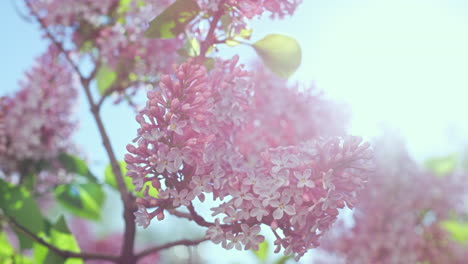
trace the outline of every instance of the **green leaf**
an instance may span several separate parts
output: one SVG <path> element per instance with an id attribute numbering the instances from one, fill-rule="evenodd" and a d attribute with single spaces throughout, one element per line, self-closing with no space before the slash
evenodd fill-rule
<path id="1" fill-rule="evenodd" d="M 17 223 L 26 228 L 33 233 L 36 234 L 44 230 L 44 224 L 39 207 L 29 192 L 23 187 L 13 185 L 0 179 L 0 207 L 7 216 L 13 218 Z M 23 249 L 32 247 L 32 240 L 21 233 L 17 231 L 17 235 L 20 243 L 20 247 Z"/>
<path id="2" fill-rule="evenodd" d="M 227 14 L 222 15 L 220 19 L 221 25 L 224 31 L 228 31 L 229 27 L 232 23 L 232 18 L 229 13 L 225 13 Z"/>
<path id="3" fill-rule="evenodd" d="M 97 179 L 92 173 L 88 167 L 85 161 L 76 156 L 65 153 L 61 153 L 58 158 L 60 162 L 68 172 L 83 176 L 88 179 L 92 182 L 97 183 Z"/>
<path id="4" fill-rule="evenodd" d="M 112 188 L 118 189 L 118 188 L 115 176 L 112 170 L 112 168 L 111 164 L 108 164 L 105 169 L 104 173 L 105 177 L 105 183 L 109 184 Z M 134 189 L 134 185 L 132 183 L 132 178 L 128 176 L 126 176 L 127 171 L 126 167 L 126 163 L 123 161 L 118 161 L 122 174 L 123 176 L 124 174 L 124 179 L 126 186 L 128 190 L 132 190 Z"/>
<path id="5" fill-rule="evenodd" d="M 443 177 L 453 172 L 456 168 L 458 159 L 456 154 L 454 154 L 447 156 L 443 157 L 439 157 L 430 159 L 425 162 L 426 167 L 433 172 L 436 176 Z"/>
<path id="6" fill-rule="evenodd" d="M 187 42 L 186 44 L 187 46 L 188 55 L 192 57 L 198 56 L 200 53 L 200 44 L 196 38 L 190 38 Z"/>
<path id="7" fill-rule="evenodd" d="M 3 264 L 16 264 L 14 263 L 23 264 L 32 264 L 32 260 L 22 255 L 17 254 L 12 246 L 9 242 L 7 237 L 5 233 L 1 232 L 0 233 L 0 263 Z"/>
<path id="8" fill-rule="evenodd" d="M 261 262 L 265 262 L 267 258 L 269 245 L 267 241 L 265 240 L 259 244 L 259 249 L 256 251 L 252 249 L 252 250 L 256 256 Z"/>
<path id="9" fill-rule="evenodd" d="M 149 38 L 161 38 L 166 39 L 173 38 L 177 36 L 184 31 L 187 24 L 197 16 L 200 11 L 198 4 L 192 0 L 177 0 L 171 5 L 166 9 L 158 16 L 150 22 L 149 28 L 145 31 L 145 36 Z"/>
<path id="10" fill-rule="evenodd" d="M 153 197 L 157 197 L 158 195 L 158 190 L 152 186 L 150 182 L 146 182 L 143 186 L 142 191 L 136 193 L 134 184 L 132 182 L 132 178 L 128 176 L 126 176 L 127 171 L 126 167 L 126 163 L 123 161 L 119 161 L 119 165 L 123 175 L 124 175 L 124 180 L 128 191 L 133 193 L 137 196 L 139 197 L 143 197 L 143 195 L 145 188 L 149 188 L 149 195 Z M 106 168 L 104 173 L 105 175 L 105 182 L 115 189 L 118 190 L 118 188 L 115 176 L 112 170 L 112 168 L 111 164 L 108 164 Z"/>
<path id="11" fill-rule="evenodd" d="M 77 216 L 94 220 L 99 220 L 102 206 L 104 201 L 105 195 L 100 185 L 93 183 L 86 183 L 84 184 L 74 184 L 60 185 L 55 189 L 54 194 L 58 202 L 64 207 Z"/>
<path id="12" fill-rule="evenodd" d="M 99 69 L 96 75 L 96 79 L 97 85 L 98 90 L 101 95 L 105 94 L 106 91 L 110 88 L 117 78 L 117 73 L 105 65 L 102 65 Z"/>
<path id="13" fill-rule="evenodd" d="M 5 233 L 1 231 L 0 236 L 0 260 L 3 258 L 12 256 L 14 253 L 14 251 L 8 240 L 8 239 Z"/>
<path id="14" fill-rule="evenodd" d="M 245 28 L 241 29 L 241 30 L 239 34 L 240 37 L 244 39 L 249 40 L 252 35 L 253 31 L 253 29 L 250 29 Z"/>
<path id="15" fill-rule="evenodd" d="M 453 239 L 461 243 L 468 243 L 468 223 L 459 222 L 459 221 L 450 220 L 446 220 L 441 222 L 440 225 L 445 229 L 452 235 Z"/>
<path id="16" fill-rule="evenodd" d="M 233 47 L 241 44 L 240 43 L 240 42 L 236 40 L 230 39 L 228 39 L 224 42 L 229 46 Z"/>
<path id="17" fill-rule="evenodd" d="M 50 226 L 50 228 L 46 234 L 43 234 L 42 238 L 51 244 L 63 250 L 66 250 L 74 252 L 80 252 L 78 244 L 74 237 L 71 233 L 67 225 L 63 216 L 62 215 L 56 223 Z M 39 244 L 34 244 L 34 255 L 36 263 L 54 263 L 77 264 L 81 264 L 84 262 L 79 259 L 65 259 L 51 251 L 46 247 Z"/>
<path id="18" fill-rule="evenodd" d="M 293 38 L 277 34 L 270 34 L 253 44 L 252 46 L 256 51 L 268 68 L 280 77 L 287 78 L 291 76 L 297 69 L 300 66 L 302 57 L 301 53 L 301 49 L 297 41 Z"/>
<path id="19" fill-rule="evenodd" d="M 214 58 L 206 58 L 204 62 L 204 66 L 205 66 L 208 71 L 209 69 L 209 71 L 213 69 L 215 65 L 215 61 Z"/>
<path id="20" fill-rule="evenodd" d="M 94 47 L 93 41 L 91 40 L 87 40 L 81 45 L 80 50 L 81 52 L 86 53 L 92 51 L 92 50 Z"/>
<path id="21" fill-rule="evenodd" d="M 124 13 L 128 11 L 130 7 L 130 5 L 132 1 L 133 0 L 120 0 L 119 3 L 118 9 L 118 13 Z"/>

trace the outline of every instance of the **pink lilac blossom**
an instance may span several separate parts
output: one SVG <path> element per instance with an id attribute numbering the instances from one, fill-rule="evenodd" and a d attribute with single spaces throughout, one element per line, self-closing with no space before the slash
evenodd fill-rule
<path id="1" fill-rule="evenodd" d="M 76 26 L 80 24 L 89 24 L 95 26 L 101 25 L 104 21 L 103 16 L 109 13 L 112 9 L 116 7 L 120 0 L 102 0 L 98 1 L 92 0 L 28 0 L 31 6 L 40 16 L 47 26 L 63 26 L 67 27 L 72 26 Z"/>
<path id="2" fill-rule="evenodd" d="M 7 137 L 6 128 L 5 124 L 6 112 L 5 108 L 4 103 L 6 100 L 6 98 L 2 97 L 0 97 L 0 157 L 4 155 L 6 155 L 5 154 L 7 150 Z"/>
<path id="3" fill-rule="evenodd" d="M 113 85 L 112 90 L 120 93 L 135 92 L 141 87 L 152 81 L 156 80 L 161 72 L 168 72 L 179 56 L 177 52 L 182 46 L 183 42 L 181 38 L 165 39 L 151 39 L 143 36 L 149 22 L 174 1 L 170 0 L 131 1 L 126 5 L 122 5 L 123 1 L 115 0 L 96 1 L 84 0 L 31 0 L 28 5 L 33 12 L 37 14 L 41 22 L 59 39 L 70 39 L 74 45 L 71 51 L 74 56 L 92 58 L 98 68 L 101 64 L 117 73 L 118 78 Z M 118 99 L 122 99 L 121 95 Z"/>
<path id="4" fill-rule="evenodd" d="M 208 74 L 205 68 L 192 60 L 177 67 L 174 74 L 162 76 L 158 90 L 149 91 L 146 107 L 135 117 L 140 126 L 137 132 L 136 145 L 128 144 L 125 159 L 129 170 L 127 175 L 133 178 L 137 189 L 141 189 L 144 182 L 151 181 L 159 191 L 158 197 L 146 196 L 138 201 L 137 223 L 146 227 L 153 217 L 164 218 L 164 209 L 172 209 L 183 205 L 193 209 L 191 201 L 197 197 L 203 202 L 205 192 L 224 203 L 212 208 L 215 224 L 208 224 L 207 236 L 227 249 L 256 248 L 264 238 L 259 234 L 261 223 L 269 226 L 275 231 L 277 251 L 283 248 L 286 254 L 295 254 L 298 259 L 309 249 L 318 246 L 318 239 L 336 219 L 338 208 L 351 207 L 356 203 L 356 192 L 364 186 L 372 155 L 369 145 L 356 137 L 322 137 L 315 131 L 325 131 L 329 129 L 309 129 L 310 138 L 297 132 L 305 122 L 320 125 L 326 125 L 314 121 L 315 116 L 306 116 L 310 110 L 289 115 L 295 118 L 302 117 L 302 123 L 298 121 L 290 122 L 287 135 L 275 135 L 276 142 L 246 140 L 242 135 L 258 132 L 248 124 L 256 121 L 268 123 L 273 120 L 261 120 L 270 110 L 279 111 L 265 106 L 275 101 L 287 100 L 288 97 L 267 97 L 264 105 L 258 103 L 263 95 L 263 90 L 257 91 L 256 86 L 262 83 L 269 84 L 268 80 L 260 80 L 237 64 L 238 57 L 226 61 L 217 60 L 214 69 Z M 296 91 L 285 89 L 284 94 L 292 93 L 291 98 L 296 98 Z M 260 133 L 268 134 L 263 128 L 258 128 Z M 312 97 L 316 102 L 321 102 L 320 97 Z M 305 100 L 301 103 L 316 105 Z M 290 111 L 286 106 L 282 111 Z M 298 109 L 307 109 L 306 105 Z"/>
<path id="5" fill-rule="evenodd" d="M 297 7 L 303 0 L 196 0 L 202 11 L 202 15 L 192 23 L 192 27 L 191 30 L 197 38 L 201 39 L 205 36 L 208 29 L 206 25 L 211 23 L 213 21 L 203 21 L 206 13 L 210 17 L 216 17 L 221 18 L 221 23 L 216 24 L 216 34 L 220 39 L 225 38 L 231 38 L 241 33 L 243 29 L 248 29 L 247 20 L 260 17 L 264 14 L 269 14 L 270 18 L 282 18 L 293 15 Z"/>
<path id="6" fill-rule="evenodd" d="M 34 161 L 47 160 L 56 157 L 59 153 L 68 149 L 71 145 L 69 140 L 72 132 L 76 125 L 72 119 L 73 107 L 76 98 L 75 79 L 69 67 L 59 56 L 59 52 L 54 46 L 50 46 L 45 54 L 38 58 L 34 67 L 26 73 L 26 77 L 20 84 L 20 90 L 12 96 L 5 99 L 2 112 L 4 116 L 3 125 L 3 141 L 7 141 L 1 158 L 11 170 L 20 162 L 26 160 Z"/>
<path id="7" fill-rule="evenodd" d="M 282 18 L 285 16 L 293 14 L 297 7 L 303 0 L 199 0 L 197 1 L 202 9 L 212 12 L 222 10 L 234 12 L 241 16 L 246 18 L 251 19 L 257 16 L 260 16 L 264 13 L 268 12 L 273 17 L 277 17 Z"/>
<path id="8" fill-rule="evenodd" d="M 242 153 L 250 158 L 251 162 L 255 162 L 255 156 L 248 153 L 256 153 L 267 147 L 275 147 L 281 145 L 294 145 L 321 136 L 344 136 L 349 117 L 346 113 L 347 106 L 326 99 L 324 95 L 313 86 L 305 86 L 297 84 L 289 84 L 272 73 L 262 65 L 258 64 L 254 66 L 253 83 L 255 83 L 252 110 L 248 116 L 243 130 L 236 135 L 239 147 Z"/>
<path id="9" fill-rule="evenodd" d="M 132 1 L 126 12 L 122 21 L 101 29 L 97 37 L 96 42 L 104 62 L 110 67 L 122 76 L 134 75 L 136 80 L 131 80 L 132 82 L 139 81 L 152 80 L 161 72 L 167 72 L 171 70 L 171 66 L 176 60 L 178 55 L 177 52 L 182 46 L 182 39 L 178 38 L 168 39 L 155 39 L 147 38 L 143 36 L 149 22 L 167 7 L 171 1 L 163 0 L 146 1 L 144 5 L 139 5 L 136 1 Z"/>
<path id="10" fill-rule="evenodd" d="M 339 224 L 322 242 L 323 247 L 326 251 L 335 254 L 347 263 L 466 263 L 467 253 L 463 246 L 454 242 L 446 231 L 441 227 L 440 222 L 451 218 L 454 213 L 463 213 L 462 198 L 467 189 L 466 184 L 466 177 L 457 173 L 440 178 L 422 169 L 413 161 L 404 148 L 404 143 L 391 137 L 380 141 L 375 144 L 376 156 L 376 173 L 370 177 L 368 185 L 359 197 L 360 201 L 354 210 L 354 225 L 350 230 Z"/>

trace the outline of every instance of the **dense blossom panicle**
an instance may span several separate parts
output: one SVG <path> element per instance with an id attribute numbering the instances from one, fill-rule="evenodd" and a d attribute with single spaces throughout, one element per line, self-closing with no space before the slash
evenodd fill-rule
<path id="1" fill-rule="evenodd" d="M 221 23 L 215 24 L 216 28 L 216 35 L 228 38 L 234 38 L 239 35 L 243 35 L 243 38 L 250 38 L 250 30 L 248 24 L 248 20 L 262 16 L 264 14 L 269 14 L 270 18 L 283 18 L 287 16 L 293 15 L 297 7 L 303 0 L 217 0 L 197 0 L 197 2 L 201 8 L 203 14 L 207 14 L 208 16 L 220 18 Z M 203 15 L 198 18 L 191 28 L 191 32 L 194 37 L 203 40 L 208 29 L 204 25 L 209 24 L 213 21 L 203 21 L 205 16 Z"/>
<path id="2" fill-rule="evenodd" d="M 269 71 L 261 65 L 257 64 L 254 69 L 255 74 L 253 80 L 255 86 L 253 90 L 254 94 L 252 110 L 248 116 L 246 122 L 244 129 L 236 135 L 236 139 L 240 147 L 243 154 L 255 153 L 267 147 L 274 147 L 282 145 L 293 145 L 321 136 L 343 136 L 348 122 L 348 116 L 345 111 L 346 107 L 330 100 L 326 100 L 322 94 L 313 86 L 307 87 L 302 87 L 297 84 L 289 84 Z"/>
<path id="3" fill-rule="evenodd" d="M 7 136 L 5 120 L 6 118 L 6 104 L 5 106 L 6 97 L 0 97 L 0 157 L 1 157 L 6 154 L 7 148 Z"/>
<path id="4" fill-rule="evenodd" d="M 287 15 L 292 15 L 297 7 L 303 0 L 198 0 L 199 5 L 204 9 L 208 11 L 215 12 L 222 10 L 231 10 L 235 17 L 243 17 L 251 19 L 257 16 L 261 16 L 265 12 L 269 13 L 273 17 L 277 17 L 282 18 Z"/>
<path id="5" fill-rule="evenodd" d="M 40 20 L 52 32 L 64 39 L 71 39 L 73 44 L 73 55 L 77 57 L 93 57 L 92 60 L 97 62 L 98 66 L 106 67 L 110 71 L 115 72 L 118 78 L 113 84 L 112 91 L 121 93 L 134 93 L 141 87 L 157 79 L 161 72 L 168 72 L 179 56 L 177 52 L 183 45 L 182 38 L 164 39 L 152 39 L 144 37 L 144 32 L 147 28 L 150 21 L 174 1 L 168 0 L 132 1 L 107 0 L 103 1 L 77 0 L 31 0 L 29 6 L 38 15 Z"/>
<path id="6" fill-rule="evenodd" d="M 441 178 L 435 176 L 420 168 L 409 156 L 403 147 L 404 143 L 391 139 L 385 139 L 375 144 L 376 154 L 376 173 L 370 176 L 368 185 L 359 197 L 360 201 L 356 208 L 354 215 L 354 226 L 349 230 L 343 226 L 337 226 L 322 243 L 325 250 L 338 255 L 347 263 L 465 263 L 468 256 L 462 245 L 455 243 L 447 232 L 440 225 L 441 221 L 451 219 L 456 212 L 461 213 L 462 197 L 467 192 L 466 177 L 455 173 Z"/>
<path id="7" fill-rule="evenodd" d="M 1 155 L 5 165 L 13 169 L 23 160 L 38 161 L 54 158 L 61 152 L 70 147 L 70 135 L 76 125 L 72 119 L 73 107 L 76 97 L 75 80 L 69 68 L 59 56 L 59 51 L 52 45 L 45 54 L 38 58 L 36 66 L 26 74 L 26 78 L 20 83 L 21 88 L 15 95 L 5 98 L 2 109 L 3 123 L 2 142 L 7 141 L 4 145 L 4 150 Z"/>
<path id="8" fill-rule="evenodd" d="M 140 209 L 135 214 L 140 225 L 146 227 L 154 216 L 161 217 L 165 210 L 185 206 L 191 208 L 191 201 L 198 197 L 203 202 L 206 193 L 211 193 L 215 199 L 222 201 L 220 205 L 212 208 L 216 221 L 208 229 L 207 236 L 224 247 L 240 249 L 257 248 L 264 237 L 259 234 L 261 223 L 271 227 L 277 236 L 278 250 L 284 248 L 286 254 L 295 253 L 298 259 L 309 249 L 318 246 L 318 239 L 336 219 L 338 208 L 351 207 L 356 203 L 356 192 L 362 188 L 371 165 L 372 154 L 368 144 L 355 137 L 320 137 L 326 135 L 343 134 L 335 130 L 336 126 L 322 123 L 322 117 L 307 115 L 325 110 L 329 104 L 319 96 L 304 96 L 310 100 L 300 100 L 301 94 L 294 88 L 288 89 L 285 82 L 275 83 L 281 79 L 264 79 L 249 72 L 237 65 L 238 57 L 229 60 L 217 60 L 214 69 L 208 73 L 205 68 L 194 61 L 190 61 L 177 67 L 174 74 L 162 76 L 158 89 L 149 92 L 146 106 L 135 118 L 140 125 L 134 145 L 128 145 L 125 160 L 128 165 L 128 176 L 132 177 L 137 189 L 141 189 L 145 182 L 152 182 L 159 192 L 158 198 L 148 195 L 138 201 Z M 283 118 L 287 128 L 277 129 L 274 118 Z M 291 106 L 292 113 L 283 114 L 275 105 L 288 112 L 290 104 L 303 104 L 299 106 Z M 271 135 L 274 140 L 262 139 Z M 272 94 L 268 96 L 268 88 Z"/>
<path id="9" fill-rule="evenodd" d="M 132 1 L 125 14 L 123 21 L 112 24 L 101 28 L 95 41 L 101 53 L 100 55 L 106 64 L 123 76 L 133 76 L 127 85 L 138 85 L 139 82 L 151 80 L 161 72 L 168 72 L 178 56 L 177 52 L 182 46 L 182 40 L 178 38 L 168 39 L 151 39 L 143 36 L 149 21 L 159 14 L 172 1 L 162 0 L 155 0 L 151 1 L 146 1 L 144 5 L 139 5 L 136 1 Z"/>
<path id="10" fill-rule="evenodd" d="M 76 26 L 81 23 L 85 23 L 90 25 L 97 26 L 103 23 L 103 16 L 115 8 L 119 2 L 119 0 L 102 0 L 98 1 L 90 0 L 30 0 L 31 5 L 35 12 L 37 12 L 39 16 L 47 26 Z"/>

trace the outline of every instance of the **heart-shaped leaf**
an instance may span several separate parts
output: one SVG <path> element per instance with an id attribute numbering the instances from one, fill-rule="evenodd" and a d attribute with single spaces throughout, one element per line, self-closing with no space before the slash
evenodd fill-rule
<path id="1" fill-rule="evenodd" d="M 297 69 L 301 65 L 302 53 L 299 43 L 294 39 L 287 36 L 276 34 L 270 34 L 253 44 L 252 47 L 256 50 L 257 54 L 261 57 L 266 66 L 276 74 L 281 77 L 286 78 L 290 77 Z"/>

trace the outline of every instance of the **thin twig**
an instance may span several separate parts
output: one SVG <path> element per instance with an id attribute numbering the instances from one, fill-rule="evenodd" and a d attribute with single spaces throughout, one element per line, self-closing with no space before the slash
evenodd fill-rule
<path id="1" fill-rule="evenodd" d="M 38 243 L 46 247 L 58 255 L 64 258 L 79 258 L 85 260 L 106 260 L 114 262 L 118 262 L 118 256 L 107 255 L 103 254 L 93 253 L 82 252 L 80 253 L 61 249 L 51 244 L 35 234 L 17 222 L 11 217 L 6 216 L 1 218 L 6 218 L 6 220 L 14 229 L 19 231 L 25 235 L 29 237 Z"/>
<path id="2" fill-rule="evenodd" d="M 99 130 L 102 140 L 102 142 L 107 153 L 111 164 L 112 170 L 115 176 L 120 194 L 124 207 L 123 218 L 124 216 L 125 226 L 123 242 L 121 253 L 120 263 L 130 264 L 135 262 L 134 249 L 135 235 L 136 229 L 133 212 L 137 209 L 134 201 L 134 197 L 127 191 L 122 172 L 119 165 L 100 115 L 99 110 L 92 96 L 90 88 L 90 83 L 91 79 L 84 77 L 79 68 L 72 60 L 68 52 L 64 48 L 61 42 L 58 41 L 50 31 L 34 10 L 28 0 L 25 1 L 32 14 L 39 23 L 42 29 L 46 32 L 47 36 L 57 47 L 64 55 L 66 59 L 72 66 L 80 78 L 81 83 L 86 95 L 91 111 Z M 94 76 L 94 73 L 89 76 Z"/>
<path id="3" fill-rule="evenodd" d="M 213 16 L 212 20 L 210 24 L 209 30 L 205 39 L 200 45 L 200 51 L 199 60 L 202 61 L 205 59 L 206 55 L 207 52 L 215 40 L 215 36 L 214 35 L 217 25 L 220 20 L 223 13 L 223 9 L 219 9 Z"/>
<path id="4" fill-rule="evenodd" d="M 192 218 L 191 214 L 183 212 L 178 211 L 174 209 L 170 209 L 172 210 L 167 210 L 169 213 L 173 215 L 181 218 L 185 218 L 189 220 L 193 221 L 193 216 Z"/>
<path id="5" fill-rule="evenodd" d="M 214 226 L 216 224 L 208 222 L 194 210 L 196 209 L 194 208 L 192 203 L 190 203 L 187 207 L 189 211 L 193 221 L 195 221 L 198 225 L 206 227 Z"/>
<path id="6" fill-rule="evenodd" d="M 202 239 L 194 240 L 189 240 L 185 239 L 173 242 L 168 243 L 160 246 L 158 246 L 144 250 L 136 255 L 136 259 L 139 259 L 148 255 L 158 252 L 162 250 L 168 249 L 172 247 L 181 245 L 188 246 L 192 246 L 197 245 L 205 241 L 210 240 L 207 238 L 200 238 Z"/>

